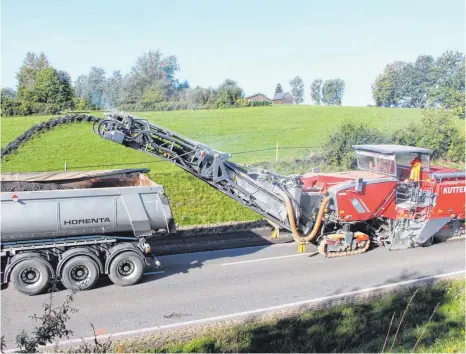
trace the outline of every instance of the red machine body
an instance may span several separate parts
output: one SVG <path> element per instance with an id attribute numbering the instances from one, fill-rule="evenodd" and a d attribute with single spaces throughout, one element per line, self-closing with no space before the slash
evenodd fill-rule
<path id="1" fill-rule="evenodd" d="M 354 171 L 335 173 L 308 173 L 302 176 L 303 193 L 311 193 L 320 192 L 328 195 L 330 199 L 327 211 L 331 221 L 339 226 L 350 225 L 354 231 L 364 231 L 372 236 L 375 241 L 392 249 L 405 248 L 416 245 L 421 245 L 433 240 L 434 236 L 447 229 L 455 233 L 464 232 L 466 179 L 464 171 L 434 166 L 430 166 L 430 150 L 421 148 L 395 145 L 354 145 L 359 171 Z M 417 180 L 410 180 L 411 170 L 411 161 L 417 158 L 422 163 Z"/>

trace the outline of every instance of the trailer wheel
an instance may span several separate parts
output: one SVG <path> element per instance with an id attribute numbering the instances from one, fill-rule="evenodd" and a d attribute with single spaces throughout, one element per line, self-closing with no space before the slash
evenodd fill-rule
<path id="1" fill-rule="evenodd" d="M 128 251 L 120 254 L 114 258 L 110 264 L 109 271 L 109 277 L 112 282 L 117 285 L 122 286 L 127 286 L 132 285 L 136 283 L 143 277 L 144 271 L 145 266 L 143 261 L 140 256 L 135 253 L 136 252 Z"/>
<path id="2" fill-rule="evenodd" d="M 36 259 L 27 259 L 17 264 L 11 271 L 11 280 L 15 289 L 20 292 L 27 295 L 36 295 L 42 293 L 48 286 L 51 279 L 51 273 L 49 268 L 44 261 Z"/>
<path id="3" fill-rule="evenodd" d="M 78 289 L 81 290 L 87 290 L 92 288 L 96 284 L 98 280 L 100 275 L 98 266 L 94 260 L 87 256 L 77 256 L 68 260 L 64 265 L 62 269 L 61 275 L 61 279 L 62 283 L 67 289 L 74 290 Z"/>

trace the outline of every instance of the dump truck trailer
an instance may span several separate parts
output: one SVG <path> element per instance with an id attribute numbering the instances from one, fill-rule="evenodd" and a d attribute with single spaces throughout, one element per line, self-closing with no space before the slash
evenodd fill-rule
<path id="1" fill-rule="evenodd" d="M 147 266 L 161 266 L 154 256 L 147 241 L 157 233 L 172 233 L 176 231 L 171 209 L 163 188 L 146 176 L 147 169 L 126 169 L 78 172 L 14 173 L 2 173 L 1 211 L 2 215 L 1 232 L 1 275 L 2 289 L 11 282 L 16 290 L 26 294 L 33 295 L 43 292 L 53 279 L 59 279 L 66 288 L 86 290 L 93 287 L 101 275 L 107 275 L 114 284 L 122 286 L 135 284 L 140 280 Z"/>

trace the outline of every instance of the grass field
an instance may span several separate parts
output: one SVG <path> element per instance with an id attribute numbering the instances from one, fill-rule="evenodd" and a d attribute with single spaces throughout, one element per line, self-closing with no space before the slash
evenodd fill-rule
<path id="1" fill-rule="evenodd" d="M 271 149 L 267 151 L 234 154 L 232 160 L 239 163 L 275 162 L 275 145 L 279 143 L 279 161 L 285 161 L 295 158 L 301 158 L 308 151 L 318 149 L 322 141 L 331 129 L 345 120 L 361 121 L 385 131 L 393 130 L 404 126 L 420 118 L 421 112 L 416 109 L 394 109 L 355 107 L 332 107 L 297 106 L 256 107 L 252 108 L 194 111 L 146 112 L 136 114 L 196 140 L 207 144 L 219 150 L 232 153 L 252 150 Z M 62 170 L 66 161 L 69 170 L 82 170 L 116 168 L 130 168 L 146 167 L 151 169 L 151 178 L 164 186 L 170 199 L 177 224 L 188 225 L 233 221 L 258 220 L 259 216 L 174 166 L 160 160 L 102 139 L 93 133 L 90 124 L 84 123 L 58 128 L 53 131 L 41 135 L 25 145 L 15 154 L 2 163 L 2 172 L 17 172 Z M 2 147 L 33 125 L 52 117 L 33 117 L 1 118 L 1 143 Z"/>
<path id="2" fill-rule="evenodd" d="M 304 312 L 299 315 L 278 320 L 252 321 L 247 324 L 206 330 L 187 341 L 166 339 L 162 340 L 155 335 L 122 344 L 127 352 L 147 352 L 184 353 L 188 352 L 209 353 L 278 353 L 349 352 L 353 353 L 382 352 L 389 331 L 384 353 L 393 352 L 397 353 L 416 352 L 465 353 L 465 280 L 443 281 L 432 286 L 420 287 L 416 293 L 414 289 L 410 292 L 400 293 L 375 300 L 369 300 L 351 305 Z M 393 323 L 389 332 L 392 315 Z M 412 295 L 412 302 L 407 306 Z M 401 320 L 406 310 L 405 319 Z"/>

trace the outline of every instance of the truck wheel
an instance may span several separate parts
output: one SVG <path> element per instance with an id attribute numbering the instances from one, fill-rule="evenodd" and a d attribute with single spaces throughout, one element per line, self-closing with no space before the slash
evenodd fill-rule
<path id="1" fill-rule="evenodd" d="M 117 285 L 122 286 L 127 286 L 132 285 L 136 283 L 142 278 L 144 271 L 145 266 L 143 261 L 140 256 L 133 252 L 124 252 L 114 258 L 111 263 L 109 269 L 109 277 L 112 282 Z"/>
<path id="2" fill-rule="evenodd" d="M 81 290 L 86 290 L 90 289 L 95 285 L 98 280 L 100 275 L 98 267 L 94 260 L 89 257 L 85 256 L 76 256 L 67 261 L 64 265 L 61 272 L 61 279 L 62 283 L 67 289 L 74 290 L 78 289 Z"/>
<path id="3" fill-rule="evenodd" d="M 36 295 L 44 291 L 47 287 L 51 279 L 51 271 L 43 261 L 34 259 L 28 259 L 23 261 L 22 261 L 13 268 L 11 274 L 11 280 L 15 289 L 20 292 L 27 295 Z"/>

